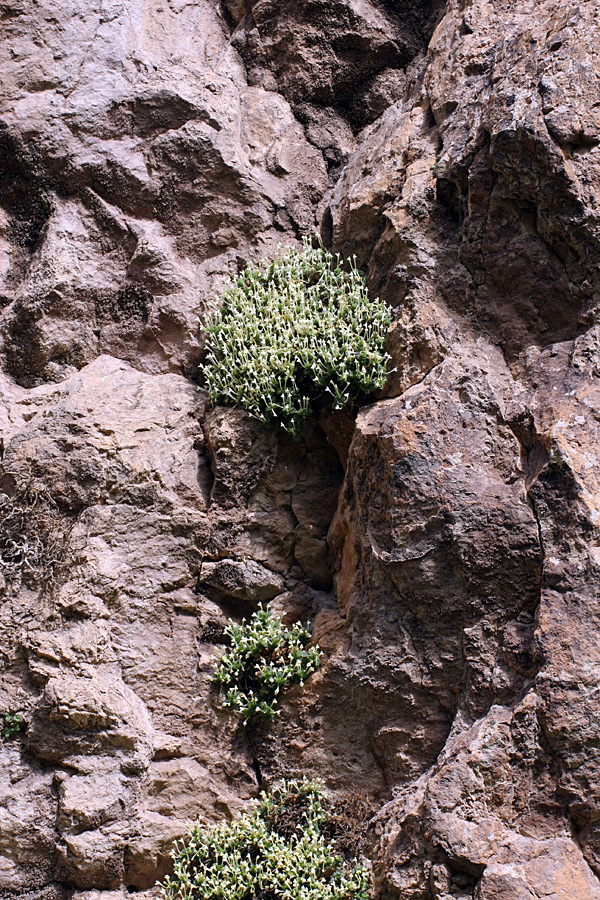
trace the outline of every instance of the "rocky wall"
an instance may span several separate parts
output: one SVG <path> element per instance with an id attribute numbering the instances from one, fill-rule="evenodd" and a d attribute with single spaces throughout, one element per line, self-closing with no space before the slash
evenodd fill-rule
<path id="1" fill-rule="evenodd" d="M 27 729 L 0 744 L 0 897 L 7 900 L 122 900 L 131 893 L 155 897 L 154 882 L 168 871 L 170 847 L 196 815 L 220 821 L 283 775 L 318 775 L 335 797 L 362 796 L 372 809 L 370 849 L 376 900 L 592 900 L 600 896 L 598 490 L 600 355 L 597 324 L 599 124 L 597 120 L 598 11 L 593 0 L 575 6 L 561 0 L 260 0 L 64 3 L 0 2 L 0 511 L 0 712 L 22 712 Z M 388 343 L 394 367 L 384 393 L 356 414 L 311 421 L 297 444 L 238 410 L 209 409 L 198 376 L 204 317 L 226 276 L 319 230 L 328 247 L 358 257 L 373 290 L 395 309 Z M 311 619 L 325 662 L 304 688 L 293 688 L 273 725 L 245 731 L 220 706 L 210 681 L 228 617 L 246 616 L 263 601 L 288 620 Z"/>

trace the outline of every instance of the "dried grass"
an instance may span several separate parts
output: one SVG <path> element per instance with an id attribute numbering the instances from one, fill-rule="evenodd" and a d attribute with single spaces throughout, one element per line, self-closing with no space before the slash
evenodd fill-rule
<path id="1" fill-rule="evenodd" d="M 72 527 L 72 521 L 61 512 L 49 491 L 36 483 L 30 472 L 24 473 L 8 470 L 0 464 L 0 573 L 9 583 L 20 582 L 29 586 L 40 585 L 51 589 L 66 558 L 69 534 Z"/>

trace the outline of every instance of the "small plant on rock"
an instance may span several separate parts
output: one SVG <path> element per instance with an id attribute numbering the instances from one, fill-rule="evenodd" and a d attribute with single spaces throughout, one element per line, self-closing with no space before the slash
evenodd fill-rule
<path id="1" fill-rule="evenodd" d="M 203 370 L 212 403 L 242 407 L 266 424 L 277 423 L 297 437 L 306 418 L 318 407 L 327 405 L 340 410 L 359 395 L 383 388 L 387 375 L 386 335 L 391 319 L 390 310 L 382 301 L 369 299 L 365 280 L 352 260 L 343 261 L 320 246 L 314 249 L 306 239 L 302 251 L 291 249 L 264 267 L 249 267 L 224 291 L 222 308 L 207 322 L 207 355 Z"/>
<path id="2" fill-rule="evenodd" d="M 10 582 L 23 581 L 28 584 L 43 583 L 50 587 L 54 585 L 57 574 L 61 571 L 68 551 L 68 536 L 72 523 L 60 512 L 54 499 L 46 489 L 36 485 L 31 475 L 6 470 L 0 462 L 0 574 Z"/>
<path id="3" fill-rule="evenodd" d="M 212 826 L 199 821 L 191 828 L 187 840 L 174 848 L 174 874 L 163 884 L 163 897 L 167 900 L 367 900 L 369 893 L 369 876 L 366 868 L 355 860 L 347 861 L 337 852 L 335 838 L 328 829 L 331 809 L 318 782 L 305 781 L 284 783 L 269 795 L 263 793 L 260 805 L 252 814 L 246 813 L 234 821 Z"/>
<path id="4" fill-rule="evenodd" d="M 2 722 L 1 735 L 4 740 L 11 740 L 24 730 L 26 724 L 22 715 L 8 711 L 2 714 Z"/>
<path id="5" fill-rule="evenodd" d="M 258 713 L 270 718 L 276 713 L 275 707 L 280 692 L 290 684 L 302 684 L 319 666 L 322 653 L 318 647 L 308 647 L 311 635 L 308 628 L 297 622 L 289 630 L 265 608 L 261 607 L 251 618 L 248 624 L 245 619 L 240 625 L 231 622 L 225 630 L 231 641 L 231 647 L 220 659 L 214 679 L 225 691 L 225 706 L 240 713 L 245 724 Z"/>

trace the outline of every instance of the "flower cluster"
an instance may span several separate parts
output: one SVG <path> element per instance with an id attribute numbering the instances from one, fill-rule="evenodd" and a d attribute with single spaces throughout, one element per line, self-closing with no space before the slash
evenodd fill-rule
<path id="1" fill-rule="evenodd" d="M 321 247 L 313 248 L 306 239 L 302 251 L 291 249 L 264 268 L 249 267 L 224 291 L 222 308 L 207 322 L 207 354 L 203 370 L 211 402 L 242 407 L 266 424 L 277 422 L 297 438 L 305 420 L 317 406 L 327 405 L 339 410 L 361 393 L 366 393 L 383 388 L 387 375 L 386 335 L 391 319 L 390 309 L 380 300 L 369 301 L 365 280 L 352 260 L 343 261 Z"/>
<path id="2" fill-rule="evenodd" d="M 329 817 L 320 784 L 305 780 L 301 782 L 285 782 L 270 795 L 263 794 L 260 806 L 252 814 L 246 813 L 236 820 L 213 827 L 199 821 L 191 828 L 187 840 L 174 848 L 174 873 L 163 886 L 163 897 L 167 900 L 256 900 L 263 897 L 272 900 L 368 900 L 369 874 L 362 864 L 348 865 L 337 852 L 325 833 Z"/>
<path id="3" fill-rule="evenodd" d="M 239 625 L 231 622 L 225 630 L 231 641 L 231 647 L 220 659 L 214 679 L 225 691 L 224 705 L 240 713 L 245 723 L 256 714 L 262 714 L 270 718 L 275 714 L 275 705 L 280 691 L 288 685 L 296 683 L 301 685 L 319 667 L 321 652 L 318 647 L 308 647 L 310 631 L 298 622 L 289 630 L 266 609 L 262 607 L 251 617 L 250 622 Z"/>

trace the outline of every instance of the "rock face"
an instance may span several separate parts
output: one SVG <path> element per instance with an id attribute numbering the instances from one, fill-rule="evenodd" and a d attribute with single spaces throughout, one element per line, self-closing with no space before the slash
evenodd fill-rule
<path id="1" fill-rule="evenodd" d="M 370 854 L 376 900 L 592 900 L 600 897 L 599 505 L 600 335 L 598 323 L 600 124 L 597 113 L 598 11 L 593 2 L 470 0 L 422 3 L 381 0 L 199 0 L 195 3 L 50 4 L 18 0 L 0 4 L 0 360 L 0 713 L 21 713 L 27 727 L 0 740 L 0 897 L 33 900 L 122 900 L 132 892 L 154 898 L 174 841 L 196 815 L 221 821 L 281 776 L 318 775 L 335 797 L 362 795 L 372 809 Z M 370 285 L 396 312 L 388 343 L 394 367 L 384 393 L 355 417 L 330 415 L 308 424 L 298 444 L 238 410 L 210 409 L 196 381 L 203 348 L 202 320 L 224 277 L 320 229 L 324 241 L 368 270 Z M 228 617 L 241 618 L 266 602 L 287 621 L 311 619 L 325 662 L 304 687 L 290 690 L 273 725 L 245 730 L 221 706 L 211 680 Z"/>

